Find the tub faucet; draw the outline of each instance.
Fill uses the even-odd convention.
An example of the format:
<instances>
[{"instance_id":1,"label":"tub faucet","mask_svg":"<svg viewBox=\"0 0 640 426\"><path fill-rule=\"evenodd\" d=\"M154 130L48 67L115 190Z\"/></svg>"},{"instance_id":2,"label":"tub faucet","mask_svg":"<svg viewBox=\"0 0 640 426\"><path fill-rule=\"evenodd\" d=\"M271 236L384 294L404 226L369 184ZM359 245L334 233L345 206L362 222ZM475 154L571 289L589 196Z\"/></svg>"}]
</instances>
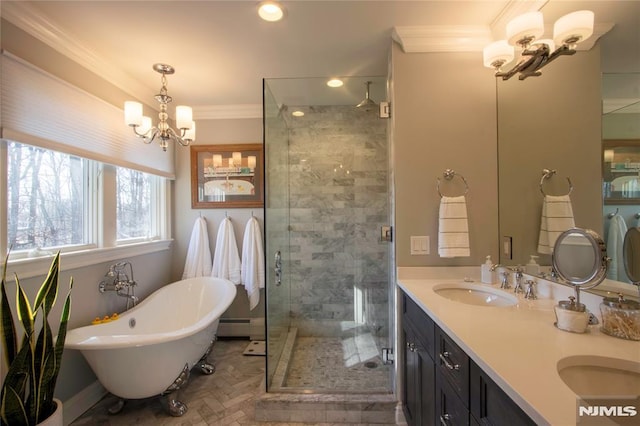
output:
<instances>
[{"instance_id":1,"label":"tub faucet","mask_svg":"<svg viewBox=\"0 0 640 426\"><path fill-rule=\"evenodd\" d=\"M99 284L99 290L102 294L107 291L115 291L118 296L127 298L127 305L126 309L136 306L138 299L135 295L135 287L137 284L134 279L132 264L126 260L109 266L109 269L104 278ZM130 275L127 274L127 265Z\"/></svg>"}]
</instances>

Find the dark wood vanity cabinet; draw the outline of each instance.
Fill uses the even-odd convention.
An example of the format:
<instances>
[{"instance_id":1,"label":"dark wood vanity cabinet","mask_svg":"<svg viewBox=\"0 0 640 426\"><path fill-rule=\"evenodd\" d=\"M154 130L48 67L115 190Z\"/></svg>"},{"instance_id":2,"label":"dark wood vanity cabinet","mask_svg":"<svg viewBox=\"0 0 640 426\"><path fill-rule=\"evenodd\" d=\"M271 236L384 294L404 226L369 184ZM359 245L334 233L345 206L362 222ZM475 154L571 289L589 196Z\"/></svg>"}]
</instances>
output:
<instances>
[{"instance_id":1,"label":"dark wood vanity cabinet","mask_svg":"<svg viewBox=\"0 0 640 426\"><path fill-rule=\"evenodd\" d=\"M402 302L402 341L404 357L404 366L402 372L403 376L404 390L403 410L408 424L414 426L430 425L434 424L435 415L434 406L435 368L433 359L434 349L434 322L409 298L403 293Z\"/></svg>"},{"instance_id":2,"label":"dark wood vanity cabinet","mask_svg":"<svg viewBox=\"0 0 640 426\"><path fill-rule=\"evenodd\" d=\"M470 361L470 410L473 418L477 421L476 424L485 425L536 425L523 410L512 401L500 387L490 378L486 374L475 362Z\"/></svg>"},{"instance_id":3,"label":"dark wood vanity cabinet","mask_svg":"<svg viewBox=\"0 0 640 426\"><path fill-rule=\"evenodd\" d=\"M467 355L446 333L436 326L435 336L436 340L436 352L435 356L436 370L436 409L436 423L443 425L469 425L469 359Z\"/></svg>"},{"instance_id":4,"label":"dark wood vanity cabinet","mask_svg":"<svg viewBox=\"0 0 640 426\"><path fill-rule=\"evenodd\" d=\"M515 426L535 424L485 372L412 300L402 292L402 336L401 343L404 349L404 364L402 372L404 386L403 409L408 425L412 426L443 425L441 426L474 425Z\"/></svg>"}]
</instances>

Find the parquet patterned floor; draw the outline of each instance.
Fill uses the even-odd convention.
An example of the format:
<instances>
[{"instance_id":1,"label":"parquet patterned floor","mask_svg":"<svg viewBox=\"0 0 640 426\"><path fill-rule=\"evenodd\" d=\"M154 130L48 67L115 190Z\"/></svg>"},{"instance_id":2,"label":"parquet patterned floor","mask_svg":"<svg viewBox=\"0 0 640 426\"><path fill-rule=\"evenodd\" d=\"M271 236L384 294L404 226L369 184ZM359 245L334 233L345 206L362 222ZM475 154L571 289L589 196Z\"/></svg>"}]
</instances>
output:
<instances>
[{"instance_id":1,"label":"parquet patterned floor","mask_svg":"<svg viewBox=\"0 0 640 426\"><path fill-rule=\"evenodd\" d=\"M105 397L87 412L73 422L70 426L118 426L141 425L145 426L172 425L194 425L239 426L250 425L263 426L278 425L283 426L303 425L299 423L255 422L254 400L262 393L265 370L265 358L261 356L244 356L242 353L249 342L245 340L219 340L215 344L209 359L215 361L216 371L211 377L193 371L186 388L180 390L178 399L188 405L189 411L182 417L172 417L166 412L163 399L157 398L128 401L118 415L109 415L107 409L115 404L116 398L111 395Z\"/></svg>"}]
</instances>

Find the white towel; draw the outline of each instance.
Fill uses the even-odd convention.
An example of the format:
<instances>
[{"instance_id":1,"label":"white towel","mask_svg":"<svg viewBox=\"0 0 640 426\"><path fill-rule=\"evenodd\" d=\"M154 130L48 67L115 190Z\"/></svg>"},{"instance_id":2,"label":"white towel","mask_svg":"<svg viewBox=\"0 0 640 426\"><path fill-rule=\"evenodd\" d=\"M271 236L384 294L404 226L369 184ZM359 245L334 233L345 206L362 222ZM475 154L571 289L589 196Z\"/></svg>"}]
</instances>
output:
<instances>
[{"instance_id":1,"label":"white towel","mask_svg":"<svg viewBox=\"0 0 640 426\"><path fill-rule=\"evenodd\" d=\"M212 261L206 220L202 217L196 219L192 232L186 258L182 279L197 277L206 276L210 273L212 266Z\"/></svg>"},{"instance_id":2,"label":"white towel","mask_svg":"<svg viewBox=\"0 0 640 426\"><path fill-rule=\"evenodd\" d=\"M464 196L450 197L443 196L440 203L439 219L438 251L440 257L461 257L470 256L470 252L467 215L466 201Z\"/></svg>"},{"instance_id":3,"label":"white towel","mask_svg":"<svg viewBox=\"0 0 640 426\"><path fill-rule=\"evenodd\" d=\"M544 254L552 254L555 243L560 234L569 229L575 227L574 219L571 202L569 194L560 196L545 195L543 202L538 247L538 252Z\"/></svg>"},{"instance_id":4,"label":"white towel","mask_svg":"<svg viewBox=\"0 0 640 426\"><path fill-rule=\"evenodd\" d=\"M248 296L250 310L253 310L258 304L260 296L260 288L265 288L265 273L263 244L261 232L258 221L255 217L251 217L246 226L244 234L242 253L241 277Z\"/></svg>"},{"instance_id":5,"label":"white towel","mask_svg":"<svg viewBox=\"0 0 640 426\"><path fill-rule=\"evenodd\" d=\"M623 246L624 238L627 231L627 226L623 217L617 214L615 214L610 220L607 242L607 254L610 258L609 267L607 271L607 278L623 282L629 282L624 265Z\"/></svg>"},{"instance_id":6,"label":"white towel","mask_svg":"<svg viewBox=\"0 0 640 426\"><path fill-rule=\"evenodd\" d=\"M219 227L214 254L211 276L228 279L235 284L241 284L241 263L237 247L233 226L229 218L225 218L221 223Z\"/></svg>"}]
</instances>

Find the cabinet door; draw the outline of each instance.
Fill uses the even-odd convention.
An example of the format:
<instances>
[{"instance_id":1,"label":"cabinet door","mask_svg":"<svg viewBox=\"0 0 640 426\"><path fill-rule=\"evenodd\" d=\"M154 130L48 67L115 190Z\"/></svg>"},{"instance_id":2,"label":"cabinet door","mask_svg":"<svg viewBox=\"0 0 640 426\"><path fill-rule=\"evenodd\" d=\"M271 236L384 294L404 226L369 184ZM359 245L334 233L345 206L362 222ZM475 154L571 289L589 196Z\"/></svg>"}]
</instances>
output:
<instances>
[{"instance_id":1,"label":"cabinet door","mask_svg":"<svg viewBox=\"0 0 640 426\"><path fill-rule=\"evenodd\" d=\"M416 373L419 369L419 359L418 354L415 350L415 336L407 324L403 324L402 335L403 333L402 343L404 350L404 356L405 364L403 370L404 396L403 409L407 423L411 426L418 426L420 421L419 408L419 377Z\"/></svg>"},{"instance_id":2,"label":"cabinet door","mask_svg":"<svg viewBox=\"0 0 640 426\"><path fill-rule=\"evenodd\" d=\"M403 327L403 341L405 365L403 370L404 390L403 410L408 424L412 426L432 426L435 421L435 365L427 350L422 346L420 338L409 324L405 323Z\"/></svg>"},{"instance_id":3,"label":"cabinet door","mask_svg":"<svg viewBox=\"0 0 640 426\"><path fill-rule=\"evenodd\" d=\"M442 426L465 426L469 425L470 416L468 409L457 393L445 378L441 372L437 370L436 377L436 421Z\"/></svg>"},{"instance_id":4,"label":"cabinet door","mask_svg":"<svg viewBox=\"0 0 640 426\"><path fill-rule=\"evenodd\" d=\"M506 425L536 425L510 398L505 392L501 390L493 380L486 375L472 360L470 363L470 411L477 422L481 425L493 425L497 426Z\"/></svg>"},{"instance_id":5,"label":"cabinet door","mask_svg":"<svg viewBox=\"0 0 640 426\"><path fill-rule=\"evenodd\" d=\"M420 386L419 390L420 398L420 424L423 426L427 426L434 425L436 420L435 413L435 366L434 362L427 351L421 346L417 346L417 352L419 362Z\"/></svg>"}]
</instances>

